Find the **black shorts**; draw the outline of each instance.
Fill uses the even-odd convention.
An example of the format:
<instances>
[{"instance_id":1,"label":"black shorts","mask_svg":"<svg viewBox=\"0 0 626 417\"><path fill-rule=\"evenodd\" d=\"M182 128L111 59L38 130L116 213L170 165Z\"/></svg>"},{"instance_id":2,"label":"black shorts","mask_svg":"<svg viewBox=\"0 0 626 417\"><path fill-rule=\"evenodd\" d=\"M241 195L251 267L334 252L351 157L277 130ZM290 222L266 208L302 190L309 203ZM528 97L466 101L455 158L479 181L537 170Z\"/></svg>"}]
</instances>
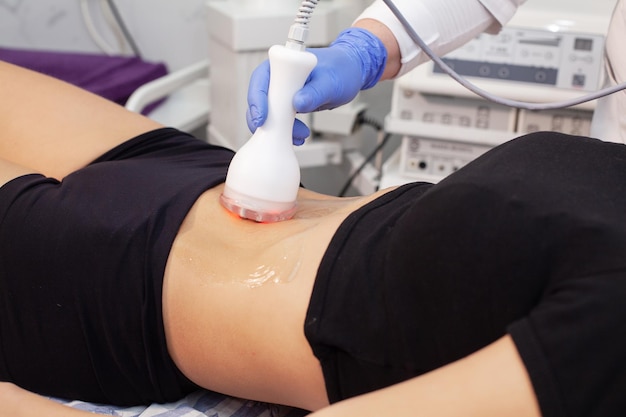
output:
<instances>
[{"instance_id":1,"label":"black shorts","mask_svg":"<svg viewBox=\"0 0 626 417\"><path fill-rule=\"evenodd\" d=\"M166 128L144 134L116 147L86 167L69 175L61 182L38 175L26 175L12 180L0 189L0 379L44 395L121 405L130 405L177 400L196 387L178 371L168 353L162 319L162 281L170 247L186 214L202 192L224 181L233 152L206 143L173 129Z\"/></svg>"},{"instance_id":2,"label":"black shorts","mask_svg":"<svg viewBox=\"0 0 626 417\"><path fill-rule=\"evenodd\" d=\"M323 368L329 399L333 402L377 389L417 376L466 356L509 333L515 342L529 373L544 416L620 416L626 408L626 146L557 134L541 133L514 140L491 151L438 184L413 184L404 186L364 206L345 220L333 239L319 269L305 324L305 333Z\"/></svg>"}]
</instances>

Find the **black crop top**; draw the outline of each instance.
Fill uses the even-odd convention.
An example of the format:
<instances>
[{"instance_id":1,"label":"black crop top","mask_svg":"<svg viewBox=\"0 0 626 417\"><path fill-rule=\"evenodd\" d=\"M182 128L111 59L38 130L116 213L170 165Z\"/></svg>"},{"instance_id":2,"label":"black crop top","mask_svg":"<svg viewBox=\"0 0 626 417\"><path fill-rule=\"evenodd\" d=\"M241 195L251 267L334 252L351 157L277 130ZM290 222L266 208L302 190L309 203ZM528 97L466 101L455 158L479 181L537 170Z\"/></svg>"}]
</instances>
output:
<instances>
[{"instance_id":1,"label":"black crop top","mask_svg":"<svg viewBox=\"0 0 626 417\"><path fill-rule=\"evenodd\" d=\"M201 193L224 181L232 152L203 142L173 129L161 129L137 137L111 150L88 166L69 175L61 182L37 174L15 178L0 189L0 379L44 395L119 405L131 405L178 400L196 387L180 373L169 356L165 340L161 311L163 274L171 245L186 214Z\"/></svg>"},{"instance_id":2,"label":"black crop top","mask_svg":"<svg viewBox=\"0 0 626 417\"><path fill-rule=\"evenodd\" d=\"M334 402L400 382L455 361L510 333L529 373L544 417L620 416L626 409L626 146L550 133L538 133L501 145L437 184L411 184L398 188L356 211L342 224L332 240L320 266L306 320L305 333L321 363L330 400Z\"/></svg>"}]
</instances>

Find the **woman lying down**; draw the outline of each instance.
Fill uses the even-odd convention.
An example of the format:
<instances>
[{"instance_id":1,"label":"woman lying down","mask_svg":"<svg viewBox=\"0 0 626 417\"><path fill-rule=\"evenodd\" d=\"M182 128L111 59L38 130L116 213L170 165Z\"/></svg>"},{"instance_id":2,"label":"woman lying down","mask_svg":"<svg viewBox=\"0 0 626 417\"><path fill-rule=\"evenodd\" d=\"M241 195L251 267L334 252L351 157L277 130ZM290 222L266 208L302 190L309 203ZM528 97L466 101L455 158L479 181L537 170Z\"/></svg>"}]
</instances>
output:
<instances>
[{"instance_id":1,"label":"woman lying down","mask_svg":"<svg viewBox=\"0 0 626 417\"><path fill-rule=\"evenodd\" d=\"M175 401L200 387L230 395L317 411L315 416L616 416L626 407L626 146L553 133L537 133L501 145L438 184L415 183L357 198L336 198L301 189L294 219L266 225L234 217L220 205L219 198L232 152L202 142L63 83L7 64L0 64L0 369L0 416L78 416L83 413L49 401L38 395L120 405Z\"/></svg>"}]
</instances>

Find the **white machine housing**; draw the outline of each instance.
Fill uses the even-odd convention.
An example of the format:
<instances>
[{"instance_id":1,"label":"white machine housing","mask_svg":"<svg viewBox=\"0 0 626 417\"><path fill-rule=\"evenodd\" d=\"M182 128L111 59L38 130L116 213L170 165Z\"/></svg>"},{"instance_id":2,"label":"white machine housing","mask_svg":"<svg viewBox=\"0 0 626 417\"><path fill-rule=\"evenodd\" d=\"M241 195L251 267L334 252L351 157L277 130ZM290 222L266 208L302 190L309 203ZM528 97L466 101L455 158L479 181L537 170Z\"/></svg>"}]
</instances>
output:
<instances>
[{"instance_id":1,"label":"white machine housing","mask_svg":"<svg viewBox=\"0 0 626 417\"><path fill-rule=\"evenodd\" d=\"M568 109L536 112L514 109L484 100L457 83L432 63L427 63L398 79L394 85L391 111L385 122L386 131L403 136L401 146L385 164L380 186L384 187L419 180L437 182L496 145L522 134L542 130L548 130L581 135L589 134L595 104L591 102ZM508 25L497 35L482 34L461 48L446 55L443 59L459 73L484 90L509 99L534 102L557 101L574 98L602 87L604 80L604 42L615 0L527 0Z\"/></svg>"},{"instance_id":2,"label":"white machine housing","mask_svg":"<svg viewBox=\"0 0 626 417\"><path fill-rule=\"evenodd\" d=\"M251 73L264 60L268 58L268 49L273 45L285 43L289 29L293 22L302 0L277 0L269 1L247 0L207 0L207 9L209 36L209 51L211 78L210 100L211 104L211 115L207 133L210 142L237 150L247 142L251 135L245 120L248 86ZM324 46L330 43L342 29L350 25L363 6L362 1L348 0L321 0L311 17L309 37L306 43L309 47ZM317 141L309 140L304 145L297 147L296 152L301 167L323 166L330 163L339 164L342 159L342 145L337 141ZM310 126L314 126L308 115L297 115Z\"/></svg>"}]
</instances>

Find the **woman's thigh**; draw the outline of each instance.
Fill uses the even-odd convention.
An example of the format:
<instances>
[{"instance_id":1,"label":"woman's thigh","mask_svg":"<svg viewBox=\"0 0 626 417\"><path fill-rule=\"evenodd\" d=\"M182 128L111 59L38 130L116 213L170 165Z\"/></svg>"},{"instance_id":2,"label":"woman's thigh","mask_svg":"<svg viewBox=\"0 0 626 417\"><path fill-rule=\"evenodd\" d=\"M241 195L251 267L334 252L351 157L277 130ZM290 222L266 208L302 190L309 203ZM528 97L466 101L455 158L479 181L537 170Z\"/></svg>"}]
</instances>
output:
<instances>
[{"instance_id":1,"label":"woman's thigh","mask_svg":"<svg viewBox=\"0 0 626 417\"><path fill-rule=\"evenodd\" d=\"M160 127L159 124L138 114L130 112L114 103L81 89L56 79L0 61L0 146L0 158L10 162L59 179L83 166L113 147L141 133ZM0 165L0 172L4 170L4 166Z\"/></svg>"}]
</instances>

